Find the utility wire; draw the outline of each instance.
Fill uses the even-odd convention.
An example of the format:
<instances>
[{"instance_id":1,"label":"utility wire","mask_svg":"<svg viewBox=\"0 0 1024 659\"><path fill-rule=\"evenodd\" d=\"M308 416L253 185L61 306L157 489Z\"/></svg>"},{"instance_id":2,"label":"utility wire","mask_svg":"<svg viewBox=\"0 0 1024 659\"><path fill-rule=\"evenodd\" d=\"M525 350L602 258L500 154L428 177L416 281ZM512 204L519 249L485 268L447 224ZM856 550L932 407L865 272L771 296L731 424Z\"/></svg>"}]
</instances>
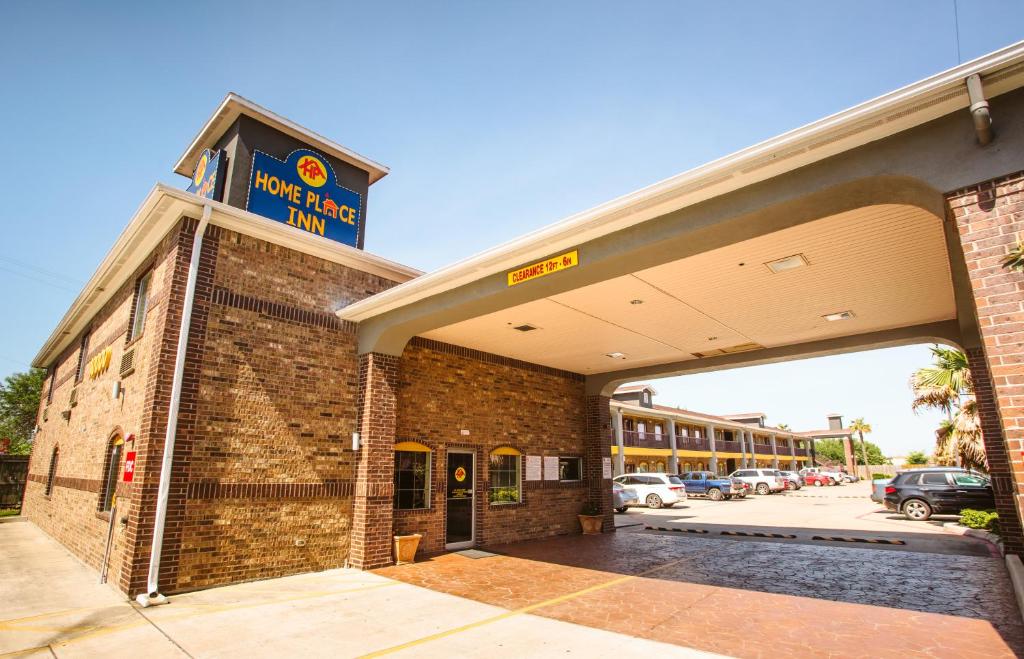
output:
<instances>
[{"instance_id":1,"label":"utility wire","mask_svg":"<svg viewBox=\"0 0 1024 659\"><path fill-rule=\"evenodd\" d=\"M0 265L0 271L7 272L14 275L70 293L75 294L81 292L60 283L54 282L21 270L10 268Z\"/></svg>"},{"instance_id":2,"label":"utility wire","mask_svg":"<svg viewBox=\"0 0 1024 659\"><path fill-rule=\"evenodd\" d=\"M42 275L63 281L78 286L82 286L83 282L73 277L63 273L45 269L33 264L29 263L4 255L0 254L0 261L5 261L20 268L32 270Z\"/></svg>"}]
</instances>

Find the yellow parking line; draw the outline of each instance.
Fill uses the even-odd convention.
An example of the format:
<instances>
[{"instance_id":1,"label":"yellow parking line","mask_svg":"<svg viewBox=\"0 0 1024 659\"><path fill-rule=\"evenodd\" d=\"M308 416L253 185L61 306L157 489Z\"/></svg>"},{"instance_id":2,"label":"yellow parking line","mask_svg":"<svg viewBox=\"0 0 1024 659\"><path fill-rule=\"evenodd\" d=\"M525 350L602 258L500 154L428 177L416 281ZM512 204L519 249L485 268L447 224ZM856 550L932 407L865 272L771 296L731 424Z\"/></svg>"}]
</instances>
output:
<instances>
[{"instance_id":1,"label":"yellow parking line","mask_svg":"<svg viewBox=\"0 0 1024 659\"><path fill-rule=\"evenodd\" d=\"M529 613L539 609L575 599L587 594L609 588L628 581L646 576L653 573L676 565L689 559L683 558L647 570L635 575L629 575L616 578L609 581L530 605L458 627L433 634L398 645L386 648L360 656L360 659L368 659L384 656L426 643L450 636L516 616Z\"/></svg>"}]
</instances>

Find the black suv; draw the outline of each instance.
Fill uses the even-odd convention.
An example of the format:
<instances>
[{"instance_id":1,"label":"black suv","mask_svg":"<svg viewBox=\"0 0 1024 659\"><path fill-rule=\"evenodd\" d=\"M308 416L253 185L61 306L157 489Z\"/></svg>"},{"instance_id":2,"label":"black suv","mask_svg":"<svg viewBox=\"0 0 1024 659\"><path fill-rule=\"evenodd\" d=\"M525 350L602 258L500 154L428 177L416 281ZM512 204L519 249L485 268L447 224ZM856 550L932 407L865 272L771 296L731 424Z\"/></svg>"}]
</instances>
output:
<instances>
[{"instance_id":1,"label":"black suv","mask_svg":"<svg viewBox=\"0 0 1024 659\"><path fill-rule=\"evenodd\" d=\"M922 521L927 520L934 514L959 514L962 509L991 509L995 506L991 482L987 476L957 468L930 468L907 471L899 474L885 487L885 504L888 509L903 513L909 520Z\"/></svg>"}]
</instances>

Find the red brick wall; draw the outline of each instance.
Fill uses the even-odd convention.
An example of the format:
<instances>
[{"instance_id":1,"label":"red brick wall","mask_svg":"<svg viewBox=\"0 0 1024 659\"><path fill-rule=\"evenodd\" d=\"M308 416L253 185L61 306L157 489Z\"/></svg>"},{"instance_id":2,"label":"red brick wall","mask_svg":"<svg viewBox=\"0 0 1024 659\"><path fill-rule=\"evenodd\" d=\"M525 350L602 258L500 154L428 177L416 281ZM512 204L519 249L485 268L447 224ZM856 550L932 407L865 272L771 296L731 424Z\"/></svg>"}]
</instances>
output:
<instances>
[{"instance_id":1,"label":"red brick wall","mask_svg":"<svg viewBox=\"0 0 1024 659\"><path fill-rule=\"evenodd\" d=\"M1024 234L1024 172L949 193L947 198L950 214L959 232L976 310L978 325L982 340L982 348L968 351L978 399L979 413L1007 549L1014 553L1024 553L1020 519L1024 508L1024 273L1007 271L1001 264L1008 252Z\"/></svg>"},{"instance_id":2,"label":"red brick wall","mask_svg":"<svg viewBox=\"0 0 1024 659\"><path fill-rule=\"evenodd\" d=\"M498 447L513 447L527 455L587 457L584 384L581 376L431 341L415 338L404 352L399 365L396 441L418 441L431 449L431 508L417 511L394 510L394 525L397 533L422 533L421 552L440 552L444 547L446 452L448 448L467 448L475 451L476 542L482 546L580 531L576 516L588 496L588 481L565 483L546 481L523 483L521 504L492 505L487 502L489 453ZM606 429L598 439L605 453L609 452ZM608 415L606 398L603 415Z\"/></svg>"},{"instance_id":3,"label":"red brick wall","mask_svg":"<svg viewBox=\"0 0 1024 659\"><path fill-rule=\"evenodd\" d=\"M99 569L106 544L109 516L99 510L113 435L137 437L126 445L117 471L123 472L124 454L135 449L142 456L147 438L146 421L161 350L167 311L172 295L170 281L175 269L183 223L174 228L139 269L92 319L86 356L90 359L110 346L112 354L109 370L92 380L86 373L77 385L74 378L79 357L80 336L57 360L53 401L47 405L48 378L44 385L37 432L31 458L23 514L92 567ZM117 488L118 508L109 567L109 581L124 591L137 541L139 492L149 466L140 458L133 484L120 483ZM144 332L129 343L125 341L131 320L137 278L152 267L152 276ZM60 446L55 486L48 498L44 492L53 446ZM135 350L135 371L122 379L119 375L120 360L127 350ZM115 400L111 395L112 385L121 379L122 394ZM70 406L72 391L76 390L77 405ZM70 411L69 419L62 418L61 411ZM119 523L122 518L128 518L126 526Z\"/></svg>"}]
</instances>

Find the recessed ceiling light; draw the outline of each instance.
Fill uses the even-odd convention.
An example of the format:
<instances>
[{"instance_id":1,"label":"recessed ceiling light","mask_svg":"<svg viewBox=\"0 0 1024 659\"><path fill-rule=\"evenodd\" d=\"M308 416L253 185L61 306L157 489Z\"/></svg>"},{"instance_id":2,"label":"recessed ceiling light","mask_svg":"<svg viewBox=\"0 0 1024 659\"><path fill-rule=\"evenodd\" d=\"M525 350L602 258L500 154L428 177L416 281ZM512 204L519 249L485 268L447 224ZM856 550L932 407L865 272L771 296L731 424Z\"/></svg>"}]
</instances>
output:
<instances>
[{"instance_id":1,"label":"recessed ceiling light","mask_svg":"<svg viewBox=\"0 0 1024 659\"><path fill-rule=\"evenodd\" d=\"M606 353L606 356L613 359L618 359L622 360L626 359L626 354L619 352L612 352L610 353Z\"/></svg>"},{"instance_id":2,"label":"recessed ceiling light","mask_svg":"<svg viewBox=\"0 0 1024 659\"><path fill-rule=\"evenodd\" d=\"M708 338L707 336L707 341L714 341L718 339L718 337L716 336L709 336Z\"/></svg>"},{"instance_id":3,"label":"recessed ceiling light","mask_svg":"<svg viewBox=\"0 0 1024 659\"><path fill-rule=\"evenodd\" d=\"M521 324L523 325L514 326L513 329L522 332L527 332L539 329L538 327L530 324Z\"/></svg>"},{"instance_id":4,"label":"recessed ceiling light","mask_svg":"<svg viewBox=\"0 0 1024 659\"><path fill-rule=\"evenodd\" d=\"M638 305L643 304L644 301L640 299L634 299L630 301L631 306L632 305Z\"/></svg>"},{"instance_id":5,"label":"recessed ceiling light","mask_svg":"<svg viewBox=\"0 0 1024 659\"><path fill-rule=\"evenodd\" d=\"M802 253L793 255L765 263L771 272L778 273L794 269L808 265L807 261Z\"/></svg>"},{"instance_id":6,"label":"recessed ceiling light","mask_svg":"<svg viewBox=\"0 0 1024 659\"><path fill-rule=\"evenodd\" d=\"M838 312L823 315L822 317L827 321L835 321L846 320L854 318L854 313L849 310Z\"/></svg>"}]
</instances>

